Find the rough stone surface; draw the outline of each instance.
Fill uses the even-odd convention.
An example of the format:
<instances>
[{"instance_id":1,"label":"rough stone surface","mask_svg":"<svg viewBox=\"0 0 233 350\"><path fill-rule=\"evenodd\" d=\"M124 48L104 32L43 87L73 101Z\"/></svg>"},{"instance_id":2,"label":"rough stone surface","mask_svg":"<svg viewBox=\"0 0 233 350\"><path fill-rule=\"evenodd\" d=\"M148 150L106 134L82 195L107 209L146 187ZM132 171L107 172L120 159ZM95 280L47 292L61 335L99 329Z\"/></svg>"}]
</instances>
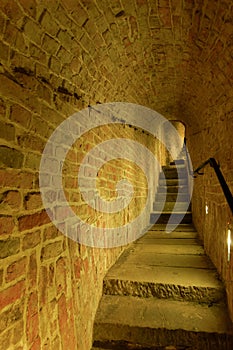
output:
<instances>
[{"instance_id":1,"label":"rough stone surface","mask_svg":"<svg viewBox=\"0 0 233 350\"><path fill-rule=\"evenodd\" d=\"M221 306L215 306L211 307L195 304L163 300L158 300L119 296L104 296L100 304L100 308L96 316L94 332L94 340L103 342L111 340L115 341L124 340L129 342L146 346L168 346L173 344L175 346L191 346L196 349L211 349L211 345L213 349L231 349L233 339L231 331L228 327L229 325L229 319L226 315L226 309Z\"/></svg>"},{"instance_id":2,"label":"rough stone surface","mask_svg":"<svg viewBox=\"0 0 233 350\"><path fill-rule=\"evenodd\" d=\"M190 347L196 349L230 349L233 343L233 328L228 313L224 288L220 281L215 268L205 253L197 237L192 230L187 231L180 225L171 235L161 230L161 225L158 225L158 230L150 231L131 245L121 256L116 263L108 272L104 279L103 294L96 316L94 330L94 346L106 346L107 349L124 348L122 341L126 343L125 348L139 349L148 347L148 349L163 349L167 346L172 346L176 349ZM177 246L183 248L177 250Z\"/></svg>"}]
</instances>

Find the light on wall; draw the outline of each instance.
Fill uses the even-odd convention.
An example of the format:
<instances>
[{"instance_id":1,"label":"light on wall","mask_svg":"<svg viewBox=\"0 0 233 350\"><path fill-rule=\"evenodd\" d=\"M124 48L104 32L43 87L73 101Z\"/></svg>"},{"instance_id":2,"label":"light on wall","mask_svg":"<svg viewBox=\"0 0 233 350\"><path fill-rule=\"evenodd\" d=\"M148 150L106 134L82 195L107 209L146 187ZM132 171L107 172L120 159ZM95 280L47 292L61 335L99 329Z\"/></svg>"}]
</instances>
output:
<instances>
[{"instance_id":1,"label":"light on wall","mask_svg":"<svg viewBox=\"0 0 233 350\"><path fill-rule=\"evenodd\" d=\"M209 209L207 204L206 202L205 209L205 213L208 214Z\"/></svg>"},{"instance_id":2,"label":"light on wall","mask_svg":"<svg viewBox=\"0 0 233 350\"><path fill-rule=\"evenodd\" d=\"M228 258L228 262L230 261L231 249L231 241L232 243L231 236L231 228L228 222L227 231L227 242Z\"/></svg>"}]
</instances>

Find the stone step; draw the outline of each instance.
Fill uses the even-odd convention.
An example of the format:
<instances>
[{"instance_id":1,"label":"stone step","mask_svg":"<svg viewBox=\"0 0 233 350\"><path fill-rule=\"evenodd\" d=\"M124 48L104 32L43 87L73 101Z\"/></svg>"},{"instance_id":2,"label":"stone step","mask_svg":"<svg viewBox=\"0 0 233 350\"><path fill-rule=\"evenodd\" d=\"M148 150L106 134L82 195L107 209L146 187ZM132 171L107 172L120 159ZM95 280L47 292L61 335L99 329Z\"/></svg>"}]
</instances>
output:
<instances>
[{"instance_id":1,"label":"stone step","mask_svg":"<svg viewBox=\"0 0 233 350\"><path fill-rule=\"evenodd\" d=\"M185 164L184 159L178 159L172 162L170 162L170 165L184 165Z\"/></svg>"},{"instance_id":2,"label":"stone step","mask_svg":"<svg viewBox=\"0 0 233 350\"><path fill-rule=\"evenodd\" d=\"M225 291L214 266L206 255L193 226L185 224L179 224L170 234L165 231L167 225L157 223L148 232L132 244L125 250L116 263L108 272L104 279L103 290L103 295L96 315L94 327L94 350L120 349L163 350L195 350L230 350L233 346L232 324L228 316L228 312L225 302Z\"/></svg>"},{"instance_id":3,"label":"stone step","mask_svg":"<svg viewBox=\"0 0 233 350\"><path fill-rule=\"evenodd\" d=\"M167 193L165 192L170 193L177 194L179 190L179 193L185 193L187 196L189 192L188 186L183 185L179 186L175 186L171 185L172 186L158 186L157 194L158 193Z\"/></svg>"},{"instance_id":4,"label":"stone step","mask_svg":"<svg viewBox=\"0 0 233 350\"><path fill-rule=\"evenodd\" d=\"M233 348L233 338L231 330L231 323L227 315L227 310L224 304L209 306L196 303L171 301L151 298L140 298L129 296L120 296L104 295L101 300L96 316L93 331L94 347L98 344L97 348L104 349L141 349L145 348L153 349L165 347L173 346L173 350L179 347L198 350L222 350L224 349L229 350Z\"/></svg>"},{"instance_id":5,"label":"stone step","mask_svg":"<svg viewBox=\"0 0 233 350\"><path fill-rule=\"evenodd\" d=\"M170 232L170 229L167 233L165 230L166 230L166 226L164 225L165 227L163 231L158 229L156 229L153 227L148 231L146 235L142 236L138 242L139 244L142 240L142 242L146 240L151 241L151 245L152 244L152 240L156 242L156 239L168 239L166 238L173 239L175 238L180 239L198 238L196 231L190 231L192 230L186 232L180 231L174 231ZM154 225L157 226L161 226L159 225Z\"/></svg>"},{"instance_id":6,"label":"stone step","mask_svg":"<svg viewBox=\"0 0 233 350\"><path fill-rule=\"evenodd\" d=\"M172 225L160 224L156 224L152 226L151 226L149 230L146 235L149 236L150 234L154 234L155 231L157 231L156 234L162 234L162 236L166 234L166 229L169 228L172 232L169 234L174 235L180 235L176 238L186 237L186 235L195 235L196 238L197 236L197 232L194 226L190 224L186 224Z\"/></svg>"},{"instance_id":7,"label":"stone step","mask_svg":"<svg viewBox=\"0 0 233 350\"><path fill-rule=\"evenodd\" d=\"M171 224L177 224L181 223L186 224L191 224L192 222L192 213L190 212L176 212L171 214L171 212L164 212L164 210L161 214L161 212L152 212L150 215L150 223L153 224L165 224L169 222Z\"/></svg>"},{"instance_id":8,"label":"stone step","mask_svg":"<svg viewBox=\"0 0 233 350\"><path fill-rule=\"evenodd\" d=\"M186 167L184 162L182 163L176 162L178 163L174 162L170 162L170 165L168 165L162 166L162 171L172 170L177 169L185 170L186 172Z\"/></svg>"},{"instance_id":9,"label":"stone step","mask_svg":"<svg viewBox=\"0 0 233 350\"><path fill-rule=\"evenodd\" d=\"M134 270L132 263L128 263L123 266L124 271L120 272L115 270L110 273L105 277L103 285L103 291L104 295L113 295L130 296L144 298L149 298L173 300L182 302L189 301L211 305L220 301L224 298L225 294L224 290L221 284L216 282L216 271L210 268L205 270L203 261L195 256L192 260L186 257L182 257L177 260L176 264L181 264L186 261L189 262L193 261L198 267L163 266L157 265L145 266L145 264L137 265L134 276L130 270ZM154 263L164 262L164 257L155 257ZM192 281L190 281L190 277L193 273ZM144 258L145 261L149 259Z\"/></svg>"},{"instance_id":10,"label":"stone step","mask_svg":"<svg viewBox=\"0 0 233 350\"><path fill-rule=\"evenodd\" d=\"M159 178L162 179L166 178L167 179L180 179L184 178L186 179L188 178L188 174L186 169L185 167L181 167L171 166L169 167L162 167L162 172L161 170Z\"/></svg>"},{"instance_id":11,"label":"stone step","mask_svg":"<svg viewBox=\"0 0 233 350\"><path fill-rule=\"evenodd\" d=\"M178 202L185 202L189 201L189 194L187 193L179 193L179 195L176 194L178 193L171 193L161 192L161 191L157 193L155 198L156 198L157 201L163 201L163 203L166 199L169 202L175 201Z\"/></svg>"},{"instance_id":12,"label":"stone step","mask_svg":"<svg viewBox=\"0 0 233 350\"><path fill-rule=\"evenodd\" d=\"M159 181L159 185L164 186L171 186L186 185L187 187L187 179L183 178L185 179L164 179L160 178Z\"/></svg>"},{"instance_id":13,"label":"stone step","mask_svg":"<svg viewBox=\"0 0 233 350\"><path fill-rule=\"evenodd\" d=\"M182 169L181 169L178 173L176 168L172 169L164 169L163 172L160 173L159 179L179 179L187 179L188 175L187 176L187 171Z\"/></svg>"},{"instance_id":14,"label":"stone step","mask_svg":"<svg viewBox=\"0 0 233 350\"><path fill-rule=\"evenodd\" d=\"M128 295L140 297L149 297L164 298L184 301L197 301L203 303L208 303L217 302L223 299L225 295L224 289L218 278L216 271L212 263L207 257L194 232L186 232L176 231L169 234L159 231L150 231L140 238L125 251L118 260L116 264L111 268L105 277L103 289L104 294L119 295Z\"/></svg>"},{"instance_id":15,"label":"stone step","mask_svg":"<svg viewBox=\"0 0 233 350\"><path fill-rule=\"evenodd\" d=\"M175 207L176 207L176 211L183 212L187 211L191 211L191 206L189 202L180 202L182 201L175 203L177 202L170 202L166 201L165 203L163 202L156 201L153 205L153 210L155 211L159 211L172 212L174 208Z\"/></svg>"}]
</instances>

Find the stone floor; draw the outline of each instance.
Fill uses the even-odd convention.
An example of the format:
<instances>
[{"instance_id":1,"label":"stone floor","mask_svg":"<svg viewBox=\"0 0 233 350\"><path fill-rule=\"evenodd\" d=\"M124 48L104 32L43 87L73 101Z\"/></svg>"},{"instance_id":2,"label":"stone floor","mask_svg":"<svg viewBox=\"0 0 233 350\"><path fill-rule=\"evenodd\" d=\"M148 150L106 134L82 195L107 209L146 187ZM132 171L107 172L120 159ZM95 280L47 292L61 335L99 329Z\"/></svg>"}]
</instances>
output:
<instances>
[{"instance_id":1,"label":"stone floor","mask_svg":"<svg viewBox=\"0 0 233 350\"><path fill-rule=\"evenodd\" d=\"M230 321L225 303L225 293L223 285L219 279L216 270L206 255L194 229L192 225L182 225L178 226L172 233L166 233L163 225L155 225L141 238L135 242L125 251L117 262L108 272L103 282L103 295L96 316L93 333L93 350L113 349L117 350L130 349L152 350L156 349L179 350L190 349L229 350L233 349L232 325Z\"/></svg>"}]
</instances>

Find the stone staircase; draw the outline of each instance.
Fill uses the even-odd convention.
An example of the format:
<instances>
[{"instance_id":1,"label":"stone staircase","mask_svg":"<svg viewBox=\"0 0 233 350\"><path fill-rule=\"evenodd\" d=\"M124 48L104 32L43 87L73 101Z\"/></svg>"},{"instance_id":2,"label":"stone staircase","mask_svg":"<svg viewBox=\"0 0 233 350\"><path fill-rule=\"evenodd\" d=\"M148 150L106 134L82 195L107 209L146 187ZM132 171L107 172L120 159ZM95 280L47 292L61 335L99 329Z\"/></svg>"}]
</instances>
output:
<instances>
[{"instance_id":1,"label":"stone staircase","mask_svg":"<svg viewBox=\"0 0 233 350\"><path fill-rule=\"evenodd\" d=\"M103 284L103 295L96 314L93 332L93 350L121 350L126 349L137 350L229 350L233 349L233 329L228 314L224 287L219 278L215 268L205 253L197 234L191 222L191 213L170 233L165 232L166 224L176 200L181 204L177 211L177 219L180 212L184 215L182 203L186 202L186 208L188 199L187 185L183 177L178 184L185 187L183 192L177 200L177 180L174 176L175 170L173 166L164 170L166 176L166 180L161 177L158 192L154 206L153 216L159 214L158 203L164 194L162 187L166 184L168 188L165 205L157 223L142 237L129 246L106 275Z\"/></svg>"},{"instance_id":2,"label":"stone staircase","mask_svg":"<svg viewBox=\"0 0 233 350\"><path fill-rule=\"evenodd\" d=\"M159 183L153 209L153 213L151 213L151 222L163 223L167 223L170 217L173 210L174 209L170 223L176 224L177 223L192 223L191 205L189 205L190 200L189 200L188 175L186 167L183 158L172 163L168 166L163 167L159 177Z\"/></svg>"}]
</instances>

